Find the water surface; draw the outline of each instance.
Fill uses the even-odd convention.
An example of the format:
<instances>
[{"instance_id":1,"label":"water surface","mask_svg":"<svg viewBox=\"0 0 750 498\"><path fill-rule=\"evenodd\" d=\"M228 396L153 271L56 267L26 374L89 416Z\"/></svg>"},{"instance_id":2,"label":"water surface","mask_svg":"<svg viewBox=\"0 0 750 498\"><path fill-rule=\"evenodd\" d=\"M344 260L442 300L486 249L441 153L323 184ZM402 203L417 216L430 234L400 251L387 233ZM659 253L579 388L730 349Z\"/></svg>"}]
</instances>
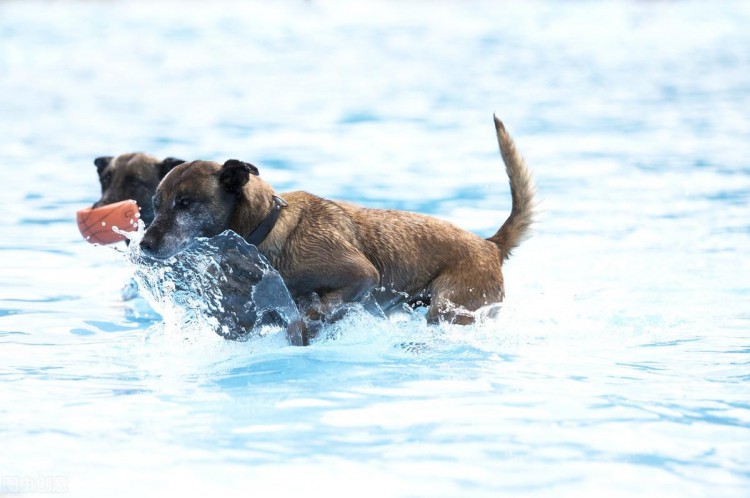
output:
<instances>
[{"instance_id":1,"label":"water surface","mask_svg":"<svg viewBox=\"0 0 750 498\"><path fill-rule=\"evenodd\" d=\"M82 495L186 492L417 496L746 496L750 490L750 207L750 6L745 2L298 2L8 2L0 2L0 161L2 172L0 234L0 493L59 491ZM289 347L279 333L241 344L191 330L168 334L143 300L122 301L120 294L132 271L117 250L88 245L76 231L73 212L98 198L93 157L142 150L163 157L250 160L279 191L299 189L370 206L413 210L447 219L484 236L492 235L510 211L510 198L491 123L494 111L503 119L537 178L541 213L534 234L505 265L507 300L498 319L472 327L427 327L417 316L391 322L355 315L308 348Z\"/></svg>"}]
</instances>

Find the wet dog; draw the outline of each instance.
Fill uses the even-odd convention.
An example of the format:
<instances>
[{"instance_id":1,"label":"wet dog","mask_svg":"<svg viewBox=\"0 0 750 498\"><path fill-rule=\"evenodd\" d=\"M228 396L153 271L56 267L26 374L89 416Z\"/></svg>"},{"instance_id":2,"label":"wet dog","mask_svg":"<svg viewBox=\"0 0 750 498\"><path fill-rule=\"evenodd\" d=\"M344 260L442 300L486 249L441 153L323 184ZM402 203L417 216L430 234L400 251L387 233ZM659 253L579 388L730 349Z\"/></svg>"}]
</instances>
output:
<instances>
[{"instance_id":1,"label":"wet dog","mask_svg":"<svg viewBox=\"0 0 750 498\"><path fill-rule=\"evenodd\" d=\"M184 251L176 261L171 263L171 285L179 284L171 297L176 307L188 296L208 307L218 325L216 332L228 339L243 340L265 325L277 325L286 329L291 344L302 345L304 324L295 314L297 310L293 303L287 303L276 282L277 275L257 253L254 247L240 244L230 235L220 235L208 241L193 241L188 251ZM144 225L149 226L154 218L153 197L159 182L173 168L186 161L170 157L161 160L144 153L128 153L116 157L106 156L95 158L102 191L101 199L95 203L95 207L129 199L136 200ZM145 291L153 296L156 290L143 275L150 275L148 270L159 266L136 257L133 262L138 264L141 282L146 282ZM139 294L137 281L132 280L122 291L123 298L128 301ZM197 262L211 262L213 270L199 269ZM215 254L209 255L206 248L214 249Z\"/></svg>"},{"instance_id":2,"label":"wet dog","mask_svg":"<svg viewBox=\"0 0 750 498\"><path fill-rule=\"evenodd\" d=\"M185 161L170 157L160 160L148 154L142 153L128 153L116 157L108 156L97 157L94 161L101 185L101 198L92 206L97 207L125 200L135 200L140 210L140 218L147 227L154 219L153 196L159 182L171 169Z\"/></svg>"},{"instance_id":3,"label":"wet dog","mask_svg":"<svg viewBox=\"0 0 750 498\"><path fill-rule=\"evenodd\" d=\"M256 246L281 274L293 298L301 305L317 301L323 318L333 316L342 304L360 301L371 295L384 311L405 304L428 305L427 317L430 322L444 321L465 324L473 322L475 311L487 305L500 302L504 297L503 263L527 233L533 221L534 185L530 173L501 121L495 117L496 134L511 186L512 206L510 215L494 235L485 240L446 221L417 213L365 208L353 204L327 200L301 190L276 196L272 187L260 178L257 167L243 161L229 160L222 165L207 161L195 161L179 165L170 171L159 184L154 200L156 216L141 242L141 250L154 257L165 258L174 254L196 237L211 237L229 228Z\"/></svg>"}]
</instances>

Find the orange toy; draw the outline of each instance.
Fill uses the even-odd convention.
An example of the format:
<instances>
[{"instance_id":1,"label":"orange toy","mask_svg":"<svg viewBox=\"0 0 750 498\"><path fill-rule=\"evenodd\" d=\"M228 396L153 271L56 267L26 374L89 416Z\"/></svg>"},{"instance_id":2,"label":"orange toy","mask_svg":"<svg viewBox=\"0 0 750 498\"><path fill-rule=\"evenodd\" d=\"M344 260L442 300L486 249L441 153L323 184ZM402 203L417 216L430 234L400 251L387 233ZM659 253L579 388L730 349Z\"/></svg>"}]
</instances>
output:
<instances>
[{"instance_id":1,"label":"orange toy","mask_svg":"<svg viewBox=\"0 0 750 498\"><path fill-rule=\"evenodd\" d=\"M124 231L136 231L140 215L136 200L126 200L94 208L86 208L77 211L77 221L79 229L84 238L91 243L100 244L110 244L125 240L126 237L113 231L112 226Z\"/></svg>"}]
</instances>

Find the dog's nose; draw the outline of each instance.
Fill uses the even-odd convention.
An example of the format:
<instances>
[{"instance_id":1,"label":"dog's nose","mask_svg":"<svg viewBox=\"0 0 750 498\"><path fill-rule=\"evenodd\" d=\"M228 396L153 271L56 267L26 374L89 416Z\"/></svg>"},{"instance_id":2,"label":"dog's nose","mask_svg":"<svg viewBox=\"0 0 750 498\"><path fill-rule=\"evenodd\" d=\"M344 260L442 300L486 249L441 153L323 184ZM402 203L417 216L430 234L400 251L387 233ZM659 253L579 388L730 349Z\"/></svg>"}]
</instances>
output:
<instances>
[{"instance_id":1,"label":"dog's nose","mask_svg":"<svg viewBox=\"0 0 750 498\"><path fill-rule=\"evenodd\" d=\"M154 237L150 237L147 233L139 244L141 250L145 255L153 256L155 252L156 248L156 242Z\"/></svg>"}]
</instances>

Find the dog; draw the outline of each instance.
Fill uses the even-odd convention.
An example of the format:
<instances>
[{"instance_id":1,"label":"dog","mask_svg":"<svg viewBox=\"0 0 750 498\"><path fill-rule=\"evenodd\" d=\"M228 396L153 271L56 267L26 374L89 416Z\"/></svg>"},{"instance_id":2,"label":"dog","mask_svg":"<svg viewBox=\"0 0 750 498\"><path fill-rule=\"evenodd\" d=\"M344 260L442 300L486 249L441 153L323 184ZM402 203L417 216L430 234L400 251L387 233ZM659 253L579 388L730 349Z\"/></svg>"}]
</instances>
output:
<instances>
[{"instance_id":1,"label":"dog","mask_svg":"<svg viewBox=\"0 0 750 498\"><path fill-rule=\"evenodd\" d=\"M120 155L116 157L110 156L97 157L94 161L101 185L101 198L93 204L93 208L125 200L135 200L140 210L140 218L147 227L154 220L153 196L160 181L171 169L186 161L171 157L161 160L148 154L136 152Z\"/></svg>"},{"instance_id":2,"label":"dog","mask_svg":"<svg viewBox=\"0 0 750 498\"><path fill-rule=\"evenodd\" d=\"M229 234L221 234L209 240L194 241L172 265L168 281L179 289L179 293L171 295L172 306L186 308L184 301L189 295L195 302L202 301L217 321L216 333L230 340L245 340L266 324L285 328L290 344L302 346L305 327L291 298L287 299L280 276L258 254L255 248ZM92 206L97 207L128 199L136 200L144 225L149 226L154 217L153 196L160 181L171 169L186 161L171 157L161 160L146 153L128 153L116 157L108 156L97 157L94 161L100 180L102 192L101 199ZM152 281L159 273L154 270L156 265L131 253L132 262L137 264L139 279L145 285L144 292L156 295ZM123 300L134 299L139 293L139 284L133 279L122 289ZM197 269L199 265L207 265L210 271ZM165 282L156 279L156 284Z\"/></svg>"},{"instance_id":3,"label":"dog","mask_svg":"<svg viewBox=\"0 0 750 498\"><path fill-rule=\"evenodd\" d=\"M510 183L512 206L510 214L498 231L486 240L448 222L417 213L361 207L354 204L324 199L303 191L288 192L277 196L273 188L260 177L258 169L250 163L232 159L222 164L209 161L193 161L176 166L161 180L154 198L155 218L140 243L142 252L157 258L168 258L196 237L211 237L229 228L239 234L260 251L280 273L292 296L302 309L310 302L318 302L316 311L324 320L335 315L342 305L372 297L384 311L406 304L427 306L427 322L473 323L477 309L502 301L505 295L502 265L525 237L533 223L535 188L532 176L501 121L494 116L497 138Z\"/></svg>"}]
</instances>

